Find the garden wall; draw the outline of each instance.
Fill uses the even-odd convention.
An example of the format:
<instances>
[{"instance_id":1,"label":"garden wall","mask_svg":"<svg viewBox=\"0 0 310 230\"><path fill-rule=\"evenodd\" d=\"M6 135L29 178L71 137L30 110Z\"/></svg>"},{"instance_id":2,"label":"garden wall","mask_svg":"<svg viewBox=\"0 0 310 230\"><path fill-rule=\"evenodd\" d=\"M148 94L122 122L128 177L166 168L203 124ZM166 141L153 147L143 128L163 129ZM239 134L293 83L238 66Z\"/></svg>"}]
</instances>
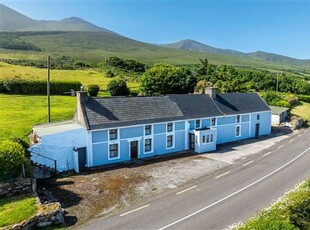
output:
<instances>
[{"instance_id":1,"label":"garden wall","mask_svg":"<svg viewBox=\"0 0 310 230\"><path fill-rule=\"evenodd\" d=\"M11 182L5 183L0 183L0 198L8 197L22 194L27 193L31 193L36 192L36 181L35 179L25 178L20 178L22 179L17 179Z\"/></svg>"}]
</instances>

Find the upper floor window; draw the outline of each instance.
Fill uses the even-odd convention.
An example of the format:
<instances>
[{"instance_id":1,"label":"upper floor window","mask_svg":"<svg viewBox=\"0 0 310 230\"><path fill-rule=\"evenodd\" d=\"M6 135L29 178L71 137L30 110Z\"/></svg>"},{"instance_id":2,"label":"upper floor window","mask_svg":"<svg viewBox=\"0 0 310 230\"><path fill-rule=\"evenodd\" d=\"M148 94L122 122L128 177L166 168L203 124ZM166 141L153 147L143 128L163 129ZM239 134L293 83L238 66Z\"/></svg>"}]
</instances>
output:
<instances>
[{"instance_id":1,"label":"upper floor window","mask_svg":"<svg viewBox=\"0 0 310 230\"><path fill-rule=\"evenodd\" d=\"M146 125L145 128L145 135L151 135L152 133L152 125Z\"/></svg>"},{"instance_id":2,"label":"upper floor window","mask_svg":"<svg viewBox=\"0 0 310 230\"><path fill-rule=\"evenodd\" d=\"M260 116L261 115L257 114L257 120L260 120Z\"/></svg>"},{"instance_id":3,"label":"upper floor window","mask_svg":"<svg viewBox=\"0 0 310 230\"><path fill-rule=\"evenodd\" d=\"M169 123L167 123L167 132L172 132L173 130L173 123L171 122Z\"/></svg>"},{"instance_id":4,"label":"upper floor window","mask_svg":"<svg viewBox=\"0 0 310 230\"><path fill-rule=\"evenodd\" d=\"M216 124L216 118L212 118L211 121L211 126L215 126Z\"/></svg>"},{"instance_id":5,"label":"upper floor window","mask_svg":"<svg viewBox=\"0 0 310 230\"><path fill-rule=\"evenodd\" d=\"M237 115L236 118L236 123L240 123L240 115Z\"/></svg>"},{"instance_id":6,"label":"upper floor window","mask_svg":"<svg viewBox=\"0 0 310 230\"><path fill-rule=\"evenodd\" d=\"M110 130L109 131L109 140L114 140L118 139L118 134L117 129L112 129Z\"/></svg>"},{"instance_id":7,"label":"upper floor window","mask_svg":"<svg viewBox=\"0 0 310 230\"><path fill-rule=\"evenodd\" d=\"M200 119L199 119L195 121L195 128L200 128Z\"/></svg>"}]
</instances>

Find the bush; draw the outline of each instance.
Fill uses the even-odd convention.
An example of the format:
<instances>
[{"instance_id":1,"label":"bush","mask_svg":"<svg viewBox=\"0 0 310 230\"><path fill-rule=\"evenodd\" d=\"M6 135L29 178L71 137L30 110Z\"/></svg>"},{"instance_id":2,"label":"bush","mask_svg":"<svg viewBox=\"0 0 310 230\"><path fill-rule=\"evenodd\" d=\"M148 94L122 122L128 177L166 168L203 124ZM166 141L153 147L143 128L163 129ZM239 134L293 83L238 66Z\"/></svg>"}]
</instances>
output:
<instances>
[{"instance_id":1,"label":"bush","mask_svg":"<svg viewBox=\"0 0 310 230\"><path fill-rule=\"evenodd\" d=\"M307 102L310 103L310 95L298 95L298 100L301 101Z\"/></svg>"},{"instance_id":2,"label":"bush","mask_svg":"<svg viewBox=\"0 0 310 230\"><path fill-rule=\"evenodd\" d=\"M290 210L290 219L292 224L302 230L310 229L310 198L309 198L305 200L304 199L302 203L295 207L291 207Z\"/></svg>"},{"instance_id":3,"label":"bush","mask_svg":"<svg viewBox=\"0 0 310 230\"><path fill-rule=\"evenodd\" d=\"M106 77L111 78L113 78L115 75L112 70L107 70L109 71L106 71L105 75L106 73Z\"/></svg>"},{"instance_id":4,"label":"bush","mask_svg":"<svg viewBox=\"0 0 310 230\"><path fill-rule=\"evenodd\" d=\"M134 97L139 95L139 91L137 90L130 90L130 96L134 96Z\"/></svg>"},{"instance_id":5,"label":"bush","mask_svg":"<svg viewBox=\"0 0 310 230\"><path fill-rule=\"evenodd\" d=\"M38 81L26 80L16 79L13 79L9 80L0 82L0 92L14 94L36 95L46 95L47 91L47 85L46 81ZM80 82L76 81L52 81L50 85L50 88L51 94L58 95L64 95L65 92L70 92L71 89L78 91L82 85Z\"/></svg>"},{"instance_id":6,"label":"bush","mask_svg":"<svg viewBox=\"0 0 310 230\"><path fill-rule=\"evenodd\" d=\"M110 81L107 87L108 91L110 92L111 96L125 96L129 95L130 92L125 81L121 79L115 79L111 81Z\"/></svg>"},{"instance_id":7,"label":"bush","mask_svg":"<svg viewBox=\"0 0 310 230\"><path fill-rule=\"evenodd\" d=\"M25 169L28 175L29 173L29 167L30 169L29 163L25 156L25 153L23 147L19 144L15 142L9 141L4 141L0 143L0 181L7 181L11 179L13 179L21 175L22 173L22 165L24 165Z\"/></svg>"},{"instance_id":8,"label":"bush","mask_svg":"<svg viewBox=\"0 0 310 230\"><path fill-rule=\"evenodd\" d=\"M90 85L89 84L88 89L89 96L93 96L94 97L98 95L100 88L98 85Z\"/></svg>"}]
</instances>

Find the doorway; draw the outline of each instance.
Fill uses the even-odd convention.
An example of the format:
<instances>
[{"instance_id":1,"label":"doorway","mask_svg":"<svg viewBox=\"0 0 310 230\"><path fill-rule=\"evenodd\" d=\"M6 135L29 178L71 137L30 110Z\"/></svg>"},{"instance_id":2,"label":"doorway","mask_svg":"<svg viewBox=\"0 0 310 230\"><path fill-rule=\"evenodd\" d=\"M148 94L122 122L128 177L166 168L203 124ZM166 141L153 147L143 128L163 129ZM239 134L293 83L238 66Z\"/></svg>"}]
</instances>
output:
<instances>
[{"instance_id":1,"label":"doorway","mask_svg":"<svg viewBox=\"0 0 310 230\"><path fill-rule=\"evenodd\" d=\"M131 141L130 144L130 151L131 159L137 159L138 157L138 141Z\"/></svg>"},{"instance_id":2,"label":"doorway","mask_svg":"<svg viewBox=\"0 0 310 230\"><path fill-rule=\"evenodd\" d=\"M81 172L85 171L86 165L86 147L81 147L83 148L77 148L78 156L78 162L79 168L79 172Z\"/></svg>"},{"instance_id":3,"label":"doorway","mask_svg":"<svg viewBox=\"0 0 310 230\"><path fill-rule=\"evenodd\" d=\"M255 127L255 137L258 137L259 135L260 124L258 122Z\"/></svg>"},{"instance_id":4,"label":"doorway","mask_svg":"<svg viewBox=\"0 0 310 230\"><path fill-rule=\"evenodd\" d=\"M195 135L191 133L189 133L189 149L194 150L195 150Z\"/></svg>"}]
</instances>

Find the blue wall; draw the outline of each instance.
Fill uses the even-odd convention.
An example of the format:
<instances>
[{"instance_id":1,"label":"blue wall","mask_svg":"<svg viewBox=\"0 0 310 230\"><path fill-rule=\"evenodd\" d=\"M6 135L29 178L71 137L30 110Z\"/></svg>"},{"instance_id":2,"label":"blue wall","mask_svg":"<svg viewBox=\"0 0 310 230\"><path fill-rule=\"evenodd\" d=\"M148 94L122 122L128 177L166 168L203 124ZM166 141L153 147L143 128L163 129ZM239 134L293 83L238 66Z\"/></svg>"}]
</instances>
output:
<instances>
[{"instance_id":1,"label":"blue wall","mask_svg":"<svg viewBox=\"0 0 310 230\"><path fill-rule=\"evenodd\" d=\"M166 146L166 123L154 124L153 127L153 134L148 137L152 137L152 142L153 152L148 153L144 153L144 125L133 127L120 128L119 131L119 140L118 140L120 152L120 159L108 160L108 147L109 143L108 138L108 131L106 130L92 132L92 140L94 144L92 144L93 159L93 166L115 163L123 161L130 161L130 141L138 140L139 144L138 154L138 158L150 157L156 155L161 155L184 150L188 142L188 130L184 130L188 122L190 129L194 129L195 120L190 121L179 121L174 123L174 147L167 149ZM217 123L215 135L214 144L206 144L197 148L197 152L204 152L212 150L219 144L228 142L241 140L255 136L255 129L256 123L260 123L260 131L259 135L265 135L270 133L271 129L271 112L262 112L249 115L241 115L241 122L236 124L236 116L221 117L217 118ZM201 127L210 127L210 118L205 118L201 120ZM236 137L236 125L240 125L241 135L240 137ZM257 119L257 114L261 115L258 121Z\"/></svg>"}]
</instances>

